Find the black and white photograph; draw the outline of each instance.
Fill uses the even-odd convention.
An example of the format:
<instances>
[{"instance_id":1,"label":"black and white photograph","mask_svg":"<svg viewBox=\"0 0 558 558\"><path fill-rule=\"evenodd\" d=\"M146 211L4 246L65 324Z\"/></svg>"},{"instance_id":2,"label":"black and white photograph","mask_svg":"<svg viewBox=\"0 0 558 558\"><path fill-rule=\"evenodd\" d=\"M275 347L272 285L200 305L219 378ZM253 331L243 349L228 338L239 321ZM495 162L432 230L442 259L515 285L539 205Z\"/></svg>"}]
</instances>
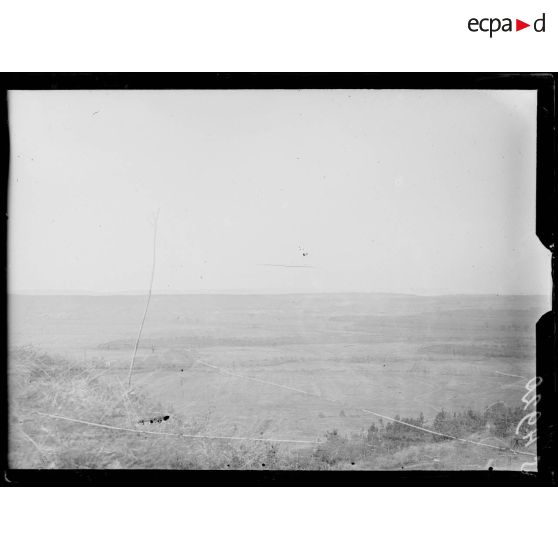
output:
<instances>
[{"instance_id":1,"label":"black and white photograph","mask_svg":"<svg viewBox=\"0 0 558 558\"><path fill-rule=\"evenodd\" d=\"M243 88L231 89L52 89L10 89L7 100L10 144L8 204L8 464L10 469L65 469L223 471L489 471L537 472L537 415L536 322L552 308L551 256L536 234L537 138L537 90L528 89Z\"/></svg>"},{"instance_id":2,"label":"black and white photograph","mask_svg":"<svg viewBox=\"0 0 558 558\"><path fill-rule=\"evenodd\" d=\"M0 498L1 552L10 558L191 557L198 558L363 558L451 558L552 556L555 546L558 472L558 251L557 16L552 2L425 2L206 0L3 1L0 42L0 199L4 236L1 311L4 333L0 358Z\"/></svg>"}]
</instances>

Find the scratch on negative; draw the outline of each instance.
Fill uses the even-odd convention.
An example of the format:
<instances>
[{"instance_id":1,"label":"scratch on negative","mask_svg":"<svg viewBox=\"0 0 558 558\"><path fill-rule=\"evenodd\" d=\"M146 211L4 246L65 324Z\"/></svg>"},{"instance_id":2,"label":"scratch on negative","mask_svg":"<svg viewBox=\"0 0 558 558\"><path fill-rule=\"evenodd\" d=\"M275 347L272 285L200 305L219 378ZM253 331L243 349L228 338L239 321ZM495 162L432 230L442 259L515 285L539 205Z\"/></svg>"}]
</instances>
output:
<instances>
[{"instance_id":1,"label":"scratch on negative","mask_svg":"<svg viewBox=\"0 0 558 558\"><path fill-rule=\"evenodd\" d=\"M315 268L315 266L303 265L293 265L273 264L267 264L263 263L265 264L257 264L255 265L262 266L274 267L293 268Z\"/></svg>"}]
</instances>

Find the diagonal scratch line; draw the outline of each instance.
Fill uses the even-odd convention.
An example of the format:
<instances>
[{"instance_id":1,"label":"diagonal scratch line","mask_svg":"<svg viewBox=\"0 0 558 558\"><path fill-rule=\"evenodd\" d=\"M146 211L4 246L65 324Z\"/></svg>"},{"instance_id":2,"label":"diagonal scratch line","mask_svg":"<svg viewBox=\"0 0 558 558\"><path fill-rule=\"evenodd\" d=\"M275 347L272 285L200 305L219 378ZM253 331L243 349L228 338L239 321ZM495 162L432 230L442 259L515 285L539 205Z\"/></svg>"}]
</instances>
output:
<instances>
[{"instance_id":1,"label":"diagonal scratch line","mask_svg":"<svg viewBox=\"0 0 558 558\"><path fill-rule=\"evenodd\" d=\"M498 371L494 371L495 375L496 374L513 377L519 378L523 380L525 380L526 379L522 376L514 374L505 373Z\"/></svg>"},{"instance_id":2,"label":"diagonal scratch line","mask_svg":"<svg viewBox=\"0 0 558 558\"><path fill-rule=\"evenodd\" d=\"M204 361L202 360L195 361L201 364L214 369L222 373L235 377L253 381L256 382L270 385L284 389L312 396L319 397L319 396L303 390L280 384L269 381L256 378L249 376L242 375L231 372L225 369Z\"/></svg>"},{"instance_id":3,"label":"diagonal scratch line","mask_svg":"<svg viewBox=\"0 0 558 558\"><path fill-rule=\"evenodd\" d=\"M421 427L384 415L362 408L358 408L358 410L383 418L390 421L399 423L434 435L456 440L465 443L488 447L502 451L509 451L515 454L519 454L533 456L537 454L530 452L525 452L511 449L511 448L502 447L457 437L447 434L445 434ZM343 404L340 401L288 386L230 372L220 367L198 359L197 362L210 367L222 373L232 376L275 386L284 389L301 393L312 397L316 397L334 403Z\"/></svg>"},{"instance_id":4,"label":"diagonal scratch line","mask_svg":"<svg viewBox=\"0 0 558 558\"><path fill-rule=\"evenodd\" d=\"M152 290L155 272L156 260L157 236L157 230L159 214L159 209L155 216L152 258L152 264L150 282L146 303L140 327L134 348L129 370L128 383L128 390L130 390L131 386L133 370L138 348L145 322L148 310L152 295Z\"/></svg>"},{"instance_id":5,"label":"diagonal scratch line","mask_svg":"<svg viewBox=\"0 0 558 558\"><path fill-rule=\"evenodd\" d=\"M198 439L230 440L241 441L256 441L282 443L300 443L304 444L325 443L321 441L284 439L262 438L257 438L233 436L215 436L205 435L183 434L168 432L162 432L119 427L72 418L59 415L55 415L37 411L33 411L37 414L55 419L63 420L95 427L103 428L112 430L123 431L141 434L152 434L164 436Z\"/></svg>"},{"instance_id":6,"label":"diagonal scratch line","mask_svg":"<svg viewBox=\"0 0 558 558\"><path fill-rule=\"evenodd\" d=\"M529 452L525 452L514 450L510 448L502 447L457 437L447 434L441 433L415 425L390 417L365 409L360 409L364 412L372 414L382 418L408 426L431 434L448 438L463 442L469 443L481 446L485 446L503 451L511 451L514 453L532 456L536 456L536 454Z\"/></svg>"}]
</instances>

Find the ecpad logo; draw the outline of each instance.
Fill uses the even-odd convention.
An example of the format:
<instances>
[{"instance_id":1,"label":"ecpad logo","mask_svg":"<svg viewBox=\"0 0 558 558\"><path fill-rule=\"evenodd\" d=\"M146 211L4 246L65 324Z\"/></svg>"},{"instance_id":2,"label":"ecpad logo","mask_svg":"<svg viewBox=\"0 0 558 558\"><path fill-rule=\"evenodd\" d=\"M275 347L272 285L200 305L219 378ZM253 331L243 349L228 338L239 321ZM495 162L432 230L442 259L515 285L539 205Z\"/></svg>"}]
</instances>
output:
<instances>
[{"instance_id":1,"label":"ecpad logo","mask_svg":"<svg viewBox=\"0 0 558 558\"><path fill-rule=\"evenodd\" d=\"M472 32L488 32L491 39L495 32L512 32L513 30L512 18L484 18L480 19L472 18L468 22L468 29ZM535 32L545 32L545 13L543 13L541 17L535 20L532 27ZM532 25L519 19L515 19L515 32L520 31L531 26Z\"/></svg>"}]
</instances>

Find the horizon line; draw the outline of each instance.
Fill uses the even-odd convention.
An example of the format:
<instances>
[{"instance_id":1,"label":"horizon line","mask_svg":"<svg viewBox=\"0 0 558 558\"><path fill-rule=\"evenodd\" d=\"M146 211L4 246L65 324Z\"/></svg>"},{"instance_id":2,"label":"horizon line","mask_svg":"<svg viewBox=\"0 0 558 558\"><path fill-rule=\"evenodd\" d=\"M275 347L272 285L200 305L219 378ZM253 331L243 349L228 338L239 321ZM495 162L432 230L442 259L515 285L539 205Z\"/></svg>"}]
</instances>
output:
<instances>
[{"instance_id":1,"label":"horizon line","mask_svg":"<svg viewBox=\"0 0 558 558\"><path fill-rule=\"evenodd\" d=\"M151 296L169 296L202 295L259 296L300 295L372 295L395 296L426 297L465 296L471 297L476 296L522 296L551 297L551 294L531 293L465 293L461 292L441 293L421 293L374 291L280 291L254 291L232 290L201 290L199 291L154 291ZM130 296L148 296L144 291L112 291L107 292L99 291L34 291L30 290L22 291L8 291L6 295L11 296Z\"/></svg>"}]
</instances>

